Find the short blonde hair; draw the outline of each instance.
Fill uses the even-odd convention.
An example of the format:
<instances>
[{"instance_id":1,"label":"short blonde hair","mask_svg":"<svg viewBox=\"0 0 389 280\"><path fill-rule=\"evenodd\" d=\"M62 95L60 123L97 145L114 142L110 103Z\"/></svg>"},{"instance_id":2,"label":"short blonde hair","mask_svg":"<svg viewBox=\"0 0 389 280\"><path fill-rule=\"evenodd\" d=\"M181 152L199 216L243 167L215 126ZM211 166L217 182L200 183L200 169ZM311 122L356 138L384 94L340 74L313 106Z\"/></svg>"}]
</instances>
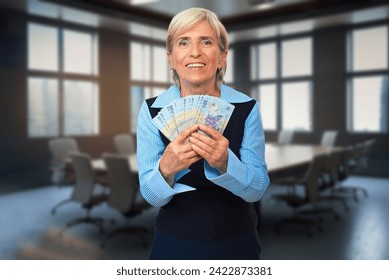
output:
<instances>
[{"instance_id":1,"label":"short blonde hair","mask_svg":"<svg viewBox=\"0 0 389 280\"><path fill-rule=\"evenodd\" d=\"M193 7L182 11L173 17L169 25L167 33L166 48L167 52L170 53L173 51L173 39L175 35L183 32L190 29L199 23L203 21L207 21L216 33L218 40L218 44L221 54L228 50L229 45L227 32L224 26L220 21L217 15L211 11L206 9L202 8ZM223 67L217 70L216 76L216 87L219 88L220 83L225 81L223 80L227 67L227 63L225 63ZM173 69L173 79L176 85L179 87L179 77L176 71Z\"/></svg>"}]
</instances>

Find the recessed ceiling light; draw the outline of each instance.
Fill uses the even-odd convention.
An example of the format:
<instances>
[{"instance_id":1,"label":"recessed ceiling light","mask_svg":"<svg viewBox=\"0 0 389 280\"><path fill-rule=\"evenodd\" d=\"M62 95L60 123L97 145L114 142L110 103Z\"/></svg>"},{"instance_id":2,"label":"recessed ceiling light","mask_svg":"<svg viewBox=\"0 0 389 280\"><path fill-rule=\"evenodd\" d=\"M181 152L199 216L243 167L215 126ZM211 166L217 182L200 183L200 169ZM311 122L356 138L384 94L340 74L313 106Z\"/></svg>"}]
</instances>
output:
<instances>
[{"instance_id":1,"label":"recessed ceiling light","mask_svg":"<svg viewBox=\"0 0 389 280\"><path fill-rule=\"evenodd\" d=\"M248 0L249 4L250 5L255 6L255 8L259 10L264 10L273 7L275 0Z\"/></svg>"},{"instance_id":2,"label":"recessed ceiling light","mask_svg":"<svg viewBox=\"0 0 389 280\"><path fill-rule=\"evenodd\" d=\"M129 0L128 2L133 5L139 5L148 4L153 2L157 2L160 0Z\"/></svg>"},{"instance_id":3,"label":"recessed ceiling light","mask_svg":"<svg viewBox=\"0 0 389 280\"><path fill-rule=\"evenodd\" d=\"M252 5L256 5L269 4L274 2L274 0L248 0L249 4Z\"/></svg>"}]
</instances>

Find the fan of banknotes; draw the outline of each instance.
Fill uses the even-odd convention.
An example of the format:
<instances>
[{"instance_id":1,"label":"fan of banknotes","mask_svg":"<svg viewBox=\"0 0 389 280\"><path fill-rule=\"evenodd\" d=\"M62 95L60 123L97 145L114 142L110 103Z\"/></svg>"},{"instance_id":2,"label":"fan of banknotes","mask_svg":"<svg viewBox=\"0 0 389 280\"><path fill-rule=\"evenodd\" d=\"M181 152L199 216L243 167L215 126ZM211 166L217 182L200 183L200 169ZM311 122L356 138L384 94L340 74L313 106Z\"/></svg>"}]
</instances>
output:
<instances>
[{"instance_id":1,"label":"fan of banknotes","mask_svg":"<svg viewBox=\"0 0 389 280\"><path fill-rule=\"evenodd\" d=\"M186 97L177 99L168 105L162 108L158 114L152 120L156 127L171 141L175 139L180 133L193 124L204 124L212 127L222 134L231 116L235 106L226 101L212 96L204 95L192 95Z\"/></svg>"}]
</instances>

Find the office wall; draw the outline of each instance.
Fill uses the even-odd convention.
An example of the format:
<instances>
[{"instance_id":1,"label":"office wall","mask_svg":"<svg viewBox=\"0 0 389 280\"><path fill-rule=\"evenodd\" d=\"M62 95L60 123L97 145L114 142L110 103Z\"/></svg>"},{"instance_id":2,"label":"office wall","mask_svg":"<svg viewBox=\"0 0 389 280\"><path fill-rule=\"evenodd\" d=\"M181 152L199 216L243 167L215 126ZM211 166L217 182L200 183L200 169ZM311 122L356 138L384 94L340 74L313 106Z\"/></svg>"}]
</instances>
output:
<instances>
[{"instance_id":1,"label":"office wall","mask_svg":"<svg viewBox=\"0 0 389 280\"><path fill-rule=\"evenodd\" d=\"M0 192L12 190L20 187L31 188L48 184L50 178L48 169L49 157L46 138L38 139L28 139L27 134L27 73L26 69L27 55L26 29L29 18L21 13L0 9L0 157ZM314 32L314 108L313 113L314 133L297 133L295 139L296 143L318 143L322 132L327 129L339 129L339 144L344 145L353 144L374 137L378 140L373 150L373 158L370 169L366 174L377 176L389 176L389 134L379 135L349 134L346 130L346 100L345 79L346 47L345 36L346 28L333 28ZM129 101L128 88L129 67L128 46L129 38L128 34L99 29L99 40L100 125L100 132L99 136L76 137L81 149L96 158L103 152L114 151L112 138L115 134L129 131ZM250 59L249 54L249 43L238 43L235 50L235 79L237 83L236 88L248 93L250 87L249 74ZM277 134L269 131L266 135L267 141L274 141Z\"/></svg>"},{"instance_id":2,"label":"office wall","mask_svg":"<svg viewBox=\"0 0 389 280\"><path fill-rule=\"evenodd\" d=\"M339 134L337 143L341 145L348 145L353 144L373 138L377 140L372 152L372 158L369 164L369 170L358 171L361 174L375 176L389 176L389 134L377 134L349 133L347 130L347 97L346 78L347 48L346 35L349 28L343 27L319 30L314 33L314 71L315 75L314 82L314 122L315 132L312 136L319 142L321 133L326 130L338 130ZM301 137L303 142L306 137Z\"/></svg>"},{"instance_id":3,"label":"office wall","mask_svg":"<svg viewBox=\"0 0 389 280\"><path fill-rule=\"evenodd\" d=\"M389 134L362 134L348 133L346 125L347 113L347 92L345 80L346 78L346 52L347 48L346 41L347 28L332 28L325 30L321 30L315 33L315 82L315 121L318 131L335 128L340 131L339 138L339 144L344 145L353 144L373 138L377 140L372 152L372 158L369 164L369 169L359 173L363 174L377 176L384 176L389 177Z\"/></svg>"},{"instance_id":4,"label":"office wall","mask_svg":"<svg viewBox=\"0 0 389 280\"><path fill-rule=\"evenodd\" d=\"M27 73L26 69L27 59L27 23L29 18L23 14L3 9L0 9L0 138L0 192L11 191L21 188L31 188L46 185L50 183L49 163L50 157L47 146L48 138L28 139L27 134ZM77 137L80 148L94 157L98 157L103 152L114 152L112 139L115 134L129 132L129 90L128 49L129 39L128 35L99 29L99 64L100 132L99 136L89 136Z\"/></svg>"},{"instance_id":5,"label":"office wall","mask_svg":"<svg viewBox=\"0 0 389 280\"><path fill-rule=\"evenodd\" d=\"M25 74L26 56L26 30L25 19L22 15L0 10L0 53L0 96L1 100L0 105L0 174L1 178L17 180L19 181L23 172L29 167L35 165L42 165L42 157L35 157L34 154L42 152L41 145L35 141L28 141L25 136L26 132L26 78Z\"/></svg>"},{"instance_id":6,"label":"office wall","mask_svg":"<svg viewBox=\"0 0 389 280\"><path fill-rule=\"evenodd\" d=\"M326 130L337 130L338 134L337 145L353 145L366 140L374 138L378 141L373 148L368 170L358 171L362 175L389 177L389 134L377 134L349 133L346 126L347 112L346 66L346 54L347 49L346 42L347 26L315 30L313 33L313 69L314 73L313 86L313 132L295 132L294 139L294 143L320 143L322 133ZM249 70L250 64L250 45L253 41L246 43L242 42L235 45L235 75L236 87L244 92L249 92L251 82ZM266 142L273 142L277 141L277 132L266 132Z\"/></svg>"},{"instance_id":7,"label":"office wall","mask_svg":"<svg viewBox=\"0 0 389 280\"><path fill-rule=\"evenodd\" d=\"M319 31L315 33L314 40L314 55L315 60L314 67L314 100L313 98L315 130L319 131L330 130L337 130L343 133L346 131L345 113L346 103L346 83L345 85L346 53L345 28L331 28L333 29Z\"/></svg>"}]
</instances>

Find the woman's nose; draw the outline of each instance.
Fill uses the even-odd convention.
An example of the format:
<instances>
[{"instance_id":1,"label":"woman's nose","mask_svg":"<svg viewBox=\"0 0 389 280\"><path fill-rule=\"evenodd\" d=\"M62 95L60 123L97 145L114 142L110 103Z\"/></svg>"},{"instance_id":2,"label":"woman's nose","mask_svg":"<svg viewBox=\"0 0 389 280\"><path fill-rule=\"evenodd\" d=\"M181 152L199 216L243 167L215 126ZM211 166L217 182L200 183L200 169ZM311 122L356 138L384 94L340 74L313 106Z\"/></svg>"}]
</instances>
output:
<instances>
[{"instance_id":1,"label":"woman's nose","mask_svg":"<svg viewBox=\"0 0 389 280\"><path fill-rule=\"evenodd\" d=\"M201 52L200 48L198 44L193 44L191 48L191 53L189 54L193 57L198 57L201 53Z\"/></svg>"}]
</instances>

